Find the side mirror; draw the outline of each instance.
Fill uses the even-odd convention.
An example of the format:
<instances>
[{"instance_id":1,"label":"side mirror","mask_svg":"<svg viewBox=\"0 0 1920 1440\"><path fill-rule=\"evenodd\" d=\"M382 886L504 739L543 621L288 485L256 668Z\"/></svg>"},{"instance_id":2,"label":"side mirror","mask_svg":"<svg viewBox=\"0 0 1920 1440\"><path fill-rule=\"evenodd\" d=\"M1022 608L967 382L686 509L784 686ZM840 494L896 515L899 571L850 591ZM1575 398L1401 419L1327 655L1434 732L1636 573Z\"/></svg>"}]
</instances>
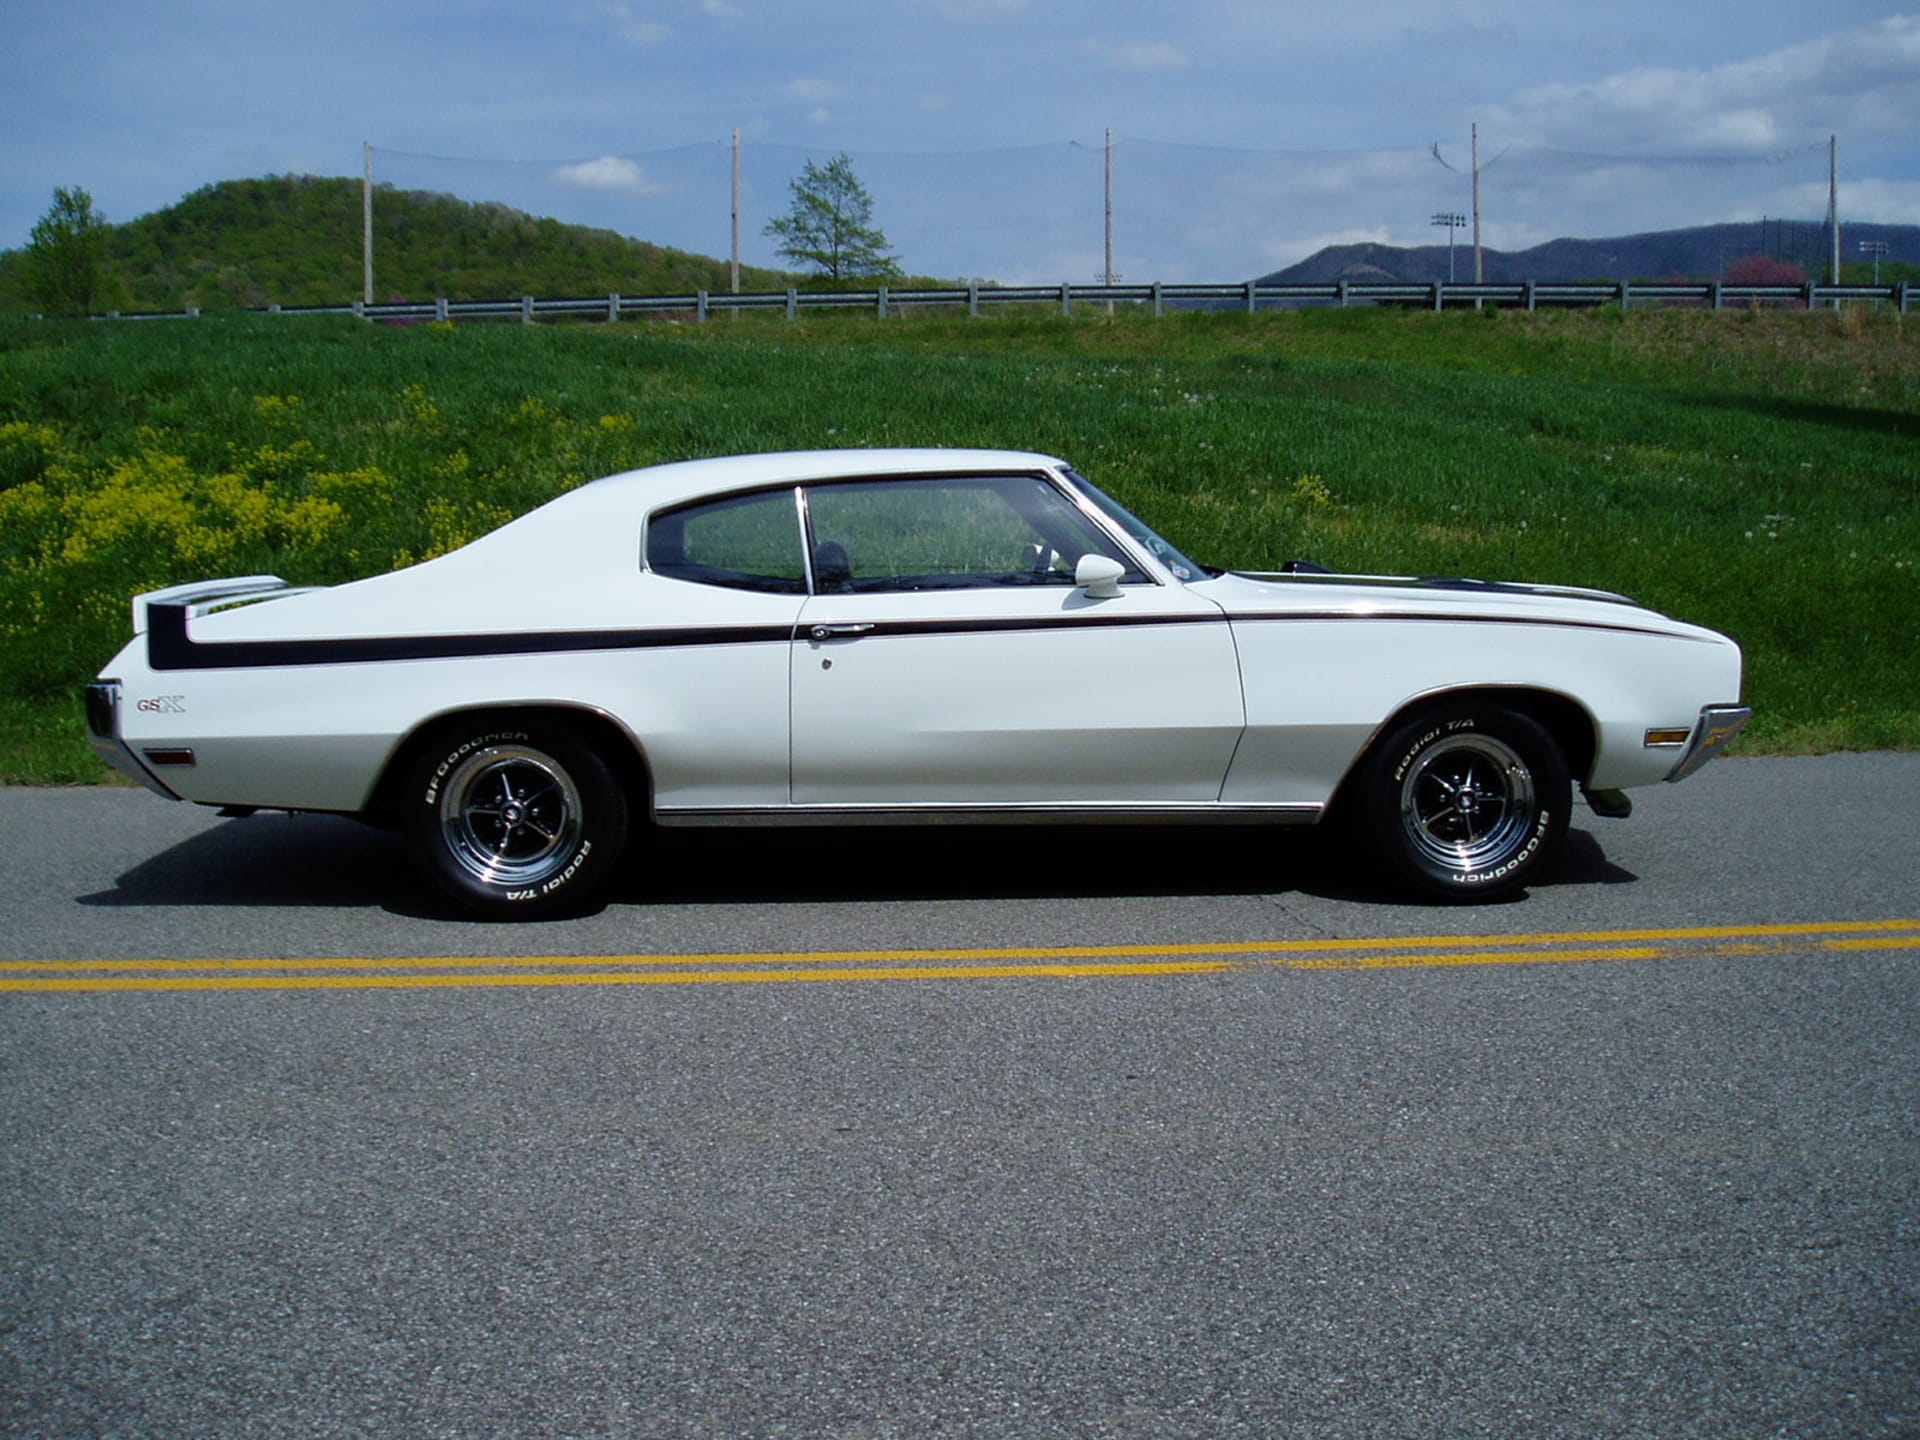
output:
<instances>
[{"instance_id":1,"label":"side mirror","mask_svg":"<svg viewBox=\"0 0 1920 1440\"><path fill-rule=\"evenodd\" d=\"M1126 571L1123 565L1109 557L1095 553L1086 553L1077 562L1074 577L1075 585L1085 590L1090 598L1098 599L1115 598L1120 594L1119 581Z\"/></svg>"}]
</instances>

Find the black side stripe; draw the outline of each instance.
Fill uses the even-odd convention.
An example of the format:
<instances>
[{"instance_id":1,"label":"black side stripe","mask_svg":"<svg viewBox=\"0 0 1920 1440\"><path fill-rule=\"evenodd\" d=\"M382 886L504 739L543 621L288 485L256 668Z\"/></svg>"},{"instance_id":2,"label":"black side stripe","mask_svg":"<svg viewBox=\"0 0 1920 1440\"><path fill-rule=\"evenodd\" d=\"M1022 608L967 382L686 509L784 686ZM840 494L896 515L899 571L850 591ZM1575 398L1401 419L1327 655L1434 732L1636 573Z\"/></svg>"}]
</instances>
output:
<instances>
[{"instance_id":1,"label":"black side stripe","mask_svg":"<svg viewBox=\"0 0 1920 1440\"><path fill-rule=\"evenodd\" d=\"M287 667L742 644L792 643L803 631L790 624L774 626L665 627L642 629L491 633L461 635L201 642L188 635L185 606L157 604L149 606L148 661L153 671ZM1222 624L1224 615L1065 615L1061 616L880 622L861 639L919 635L953 635L1044 630L1066 626L1106 628L1180 624Z\"/></svg>"},{"instance_id":2,"label":"black side stripe","mask_svg":"<svg viewBox=\"0 0 1920 1440\"><path fill-rule=\"evenodd\" d=\"M805 630L791 625L676 627L324 639L199 642L188 634L185 606L158 604L149 606L148 661L154 671L289 667L746 644L790 644ZM1543 617L1439 614L1419 611L1358 613L1348 611L1294 611L1246 615L1079 613L1048 616L875 622L871 632L824 643L864 643L892 637L1032 632L1068 627L1135 628L1156 626L1272 623L1393 622L1541 626L1684 638L1652 627Z\"/></svg>"},{"instance_id":3,"label":"black side stripe","mask_svg":"<svg viewBox=\"0 0 1920 1440\"><path fill-rule=\"evenodd\" d=\"M791 643L792 625L566 631L325 639L198 642L188 635L184 605L149 606L148 660L154 671L308 666L677 647L718 644Z\"/></svg>"}]
</instances>

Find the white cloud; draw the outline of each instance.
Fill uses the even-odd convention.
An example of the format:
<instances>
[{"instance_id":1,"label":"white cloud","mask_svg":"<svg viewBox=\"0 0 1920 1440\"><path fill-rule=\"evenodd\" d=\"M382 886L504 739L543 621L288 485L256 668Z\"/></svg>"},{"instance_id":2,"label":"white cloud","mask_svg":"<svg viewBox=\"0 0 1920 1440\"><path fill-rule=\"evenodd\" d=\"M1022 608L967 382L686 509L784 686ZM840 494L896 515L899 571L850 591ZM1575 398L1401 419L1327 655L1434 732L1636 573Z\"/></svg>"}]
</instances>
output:
<instances>
[{"instance_id":1,"label":"white cloud","mask_svg":"<svg viewBox=\"0 0 1920 1440\"><path fill-rule=\"evenodd\" d=\"M1879 223L1920 225L1920 181L1893 181L1870 179L1850 182L1843 179L1840 186L1840 207L1843 224L1851 218L1869 219Z\"/></svg>"},{"instance_id":2,"label":"white cloud","mask_svg":"<svg viewBox=\"0 0 1920 1440\"><path fill-rule=\"evenodd\" d=\"M1192 63L1188 55L1170 42L1159 41L1114 42L1091 41L1086 44L1089 51L1119 69L1138 72L1164 72L1185 69Z\"/></svg>"},{"instance_id":3,"label":"white cloud","mask_svg":"<svg viewBox=\"0 0 1920 1440\"><path fill-rule=\"evenodd\" d=\"M781 93L788 99L801 102L822 103L837 99L844 93L839 85L814 77L797 77L785 83L781 88Z\"/></svg>"},{"instance_id":4,"label":"white cloud","mask_svg":"<svg viewBox=\"0 0 1920 1440\"><path fill-rule=\"evenodd\" d=\"M672 33L670 27L663 22L640 15L628 0L616 0L616 3L603 3L597 7L597 12L609 25L615 35L630 44L643 48L651 48L665 43Z\"/></svg>"},{"instance_id":5,"label":"white cloud","mask_svg":"<svg viewBox=\"0 0 1920 1440\"><path fill-rule=\"evenodd\" d=\"M573 188L631 194L661 194L661 188L652 182L641 164L626 157L606 156L597 159L560 166L552 176L556 183Z\"/></svg>"},{"instance_id":6,"label":"white cloud","mask_svg":"<svg viewBox=\"0 0 1920 1440\"><path fill-rule=\"evenodd\" d=\"M1650 149L1760 155L1830 132L1892 139L1888 126L1901 125L1910 139L1914 114L1920 114L1920 16L1894 16L1877 23L1820 37L1753 58L1702 68L1641 68L1578 85L1552 84L1524 91L1492 117L1514 137L1577 149Z\"/></svg>"}]
</instances>

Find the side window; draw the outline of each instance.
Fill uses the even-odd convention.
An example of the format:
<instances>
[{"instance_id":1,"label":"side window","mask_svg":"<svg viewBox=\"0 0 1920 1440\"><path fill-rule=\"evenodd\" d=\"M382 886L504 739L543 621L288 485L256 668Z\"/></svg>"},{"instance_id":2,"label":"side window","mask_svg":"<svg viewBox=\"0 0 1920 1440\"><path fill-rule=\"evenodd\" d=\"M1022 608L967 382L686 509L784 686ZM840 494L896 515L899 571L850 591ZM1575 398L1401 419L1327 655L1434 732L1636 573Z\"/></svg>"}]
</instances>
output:
<instances>
[{"instance_id":1,"label":"side window","mask_svg":"<svg viewBox=\"0 0 1920 1440\"><path fill-rule=\"evenodd\" d=\"M804 594L806 588L795 494L789 489L710 501L652 517L647 529L646 564L651 571L671 578L724 587L784 594Z\"/></svg>"},{"instance_id":2,"label":"side window","mask_svg":"<svg viewBox=\"0 0 1920 1440\"><path fill-rule=\"evenodd\" d=\"M1071 586L1078 561L1086 552L1100 553L1128 566L1128 583L1150 583L1085 515L1045 480L1027 475L824 484L808 488L817 580L824 591L865 592L1031 585Z\"/></svg>"}]
</instances>

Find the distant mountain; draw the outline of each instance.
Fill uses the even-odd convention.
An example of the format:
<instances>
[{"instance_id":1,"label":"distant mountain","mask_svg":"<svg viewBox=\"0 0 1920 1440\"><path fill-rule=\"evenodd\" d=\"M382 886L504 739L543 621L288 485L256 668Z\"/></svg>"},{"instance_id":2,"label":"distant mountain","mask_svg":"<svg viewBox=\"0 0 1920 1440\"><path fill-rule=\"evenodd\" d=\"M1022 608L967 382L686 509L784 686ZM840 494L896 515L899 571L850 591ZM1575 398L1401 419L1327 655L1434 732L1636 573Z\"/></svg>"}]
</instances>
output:
<instances>
[{"instance_id":1,"label":"distant mountain","mask_svg":"<svg viewBox=\"0 0 1920 1440\"><path fill-rule=\"evenodd\" d=\"M1764 256L1796 266L1805 274L1825 280L1831 241L1825 224L1768 220L1698 227L1595 240L1559 239L1519 252L1484 250L1485 281L1493 283L1724 278L1728 268L1745 257ZM1328 247L1292 267L1261 277L1262 284L1315 284L1399 281L1425 283L1449 278L1449 252L1446 244L1415 247L1357 244ZM1842 224L1842 258L1848 282L1871 281L1871 258L1860 255L1859 241L1883 241L1889 248L1882 264L1883 279L1902 278L1898 266L1912 272L1920 263L1920 225ZM1475 278L1470 231L1461 231L1452 255L1455 277L1464 282ZM1903 277L1920 280L1920 272Z\"/></svg>"},{"instance_id":2,"label":"distant mountain","mask_svg":"<svg viewBox=\"0 0 1920 1440\"><path fill-rule=\"evenodd\" d=\"M360 179L278 176L218 183L193 192L175 205L110 229L110 267L127 286L133 310L349 304L363 294L362 187ZM495 299L528 294L551 297L627 294L678 294L729 287L727 262L658 246L614 233L535 217L508 207L380 186L374 193L375 299ZM21 312L29 308L19 289L15 251L0 254L0 309ZM783 272L743 267L742 284L748 289L781 289L797 281Z\"/></svg>"}]
</instances>

